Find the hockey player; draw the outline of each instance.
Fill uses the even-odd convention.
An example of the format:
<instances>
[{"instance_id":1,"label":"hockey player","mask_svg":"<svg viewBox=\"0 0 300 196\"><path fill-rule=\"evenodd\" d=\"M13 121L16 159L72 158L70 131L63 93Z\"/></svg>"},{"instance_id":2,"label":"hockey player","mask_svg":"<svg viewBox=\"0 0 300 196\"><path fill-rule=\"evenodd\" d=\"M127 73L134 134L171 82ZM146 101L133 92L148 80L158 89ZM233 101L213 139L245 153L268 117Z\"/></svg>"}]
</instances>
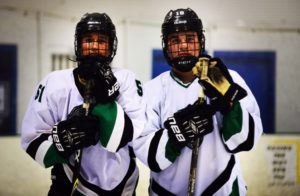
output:
<instances>
[{"instance_id":1,"label":"hockey player","mask_svg":"<svg viewBox=\"0 0 300 196\"><path fill-rule=\"evenodd\" d=\"M162 46L165 58L171 67L171 71L166 71L143 85L144 95L147 101L147 121L144 132L134 145L136 156L151 169L150 195L170 195L183 196L188 195L189 178L192 152L191 145L196 138L203 138L199 148L194 195L217 195L222 196L246 194L246 185L243 179L238 159L236 153L250 150L254 147L262 133L262 126L259 108L253 95L245 82L237 72L227 69L221 60L203 54L205 44L202 23L194 11L188 8L169 11L166 16L162 25ZM200 79L194 75L201 75L202 69L198 68L195 74L192 70L199 60L205 60L209 64L208 77ZM201 86L205 87L206 103L198 104L198 96ZM219 86L225 87L220 90Z\"/></svg>"},{"instance_id":2,"label":"hockey player","mask_svg":"<svg viewBox=\"0 0 300 196\"><path fill-rule=\"evenodd\" d=\"M115 27L108 15L104 13L86 13L76 25L75 40L75 51L78 68L56 71L47 75L39 84L35 94L31 100L23 121L21 140L22 148L36 161L44 167L54 167L51 171L52 184L49 191L49 195L70 195L72 188L72 178L75 172L75 151L82 150L81 165L79 169L79 180L75 193L82 195L134 195L138 177L138 169L132 152L131 141L138 137L144 126L144 107L141 98L142 93L141 88L133 73L127 70L119 68L111 68L110 64L116 54L117 42ZM86 105L90 105L88 111Z\"/></svg>"}]
</instances>

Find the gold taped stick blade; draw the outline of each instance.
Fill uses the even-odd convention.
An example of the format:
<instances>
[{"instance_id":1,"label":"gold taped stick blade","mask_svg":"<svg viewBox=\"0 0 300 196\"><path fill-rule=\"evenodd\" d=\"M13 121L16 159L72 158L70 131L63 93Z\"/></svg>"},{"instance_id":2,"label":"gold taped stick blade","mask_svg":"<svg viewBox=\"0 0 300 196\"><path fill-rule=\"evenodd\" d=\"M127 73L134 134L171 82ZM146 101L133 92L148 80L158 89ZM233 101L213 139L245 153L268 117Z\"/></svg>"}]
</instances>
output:
<instances>
[{"instance_id":1,"label":"gold taped stick blade","mask_svg":"<svg viewBox=\"0 0 300 196\"><path fill-rule=\"evenodd\" d=\"M208 63L206 62L202 62L202 66L201 75L200 79L202 80L206 80L207 79L208 67ZM203 90L202 88L199 92L199 103L202 104L205 102L205 95Z\"/></svg>"},{"instance_id":2,"label":"gold taped stick blade","mask_svg":"<svg viewBox=\"0 0 300 196\"><path fill-rule=\"evenodd\" d=\"M208 78L207 73L208 75L208 64L207 63L203 63L202 67L201 76L201 80L204 80Z\"/></svg>"},{"instance_id":3,"label":"gold taped stick blade","mask_svg":"<svg viewBox=\"0 0 300 196\"><path fill-rule=\"evenodd\" d=\"M202 57L203 58L199 58L198 61L192 69L193 74L201 79L201 80L206 79L207 79L208 68L209 60L208 58ZM205 99L205 95L202 88L201 88L199 92L199 103L202 104L204 103Z\"/></svg>"},{"instance_id":4,"label":"gold taped stick blade","mask_svg":"<svg viewBox=\"0 0 300 196\"><path fill-rule=\"evenodd\" d=\"M85 115L88 116L90 105L90 103L83 103L83 107L85 110Z\"/></svg>"},{"instance_id":5,"label":"gold taped stick blade","mask_svg":"<svg viewBox=\"0 0 300 196\"><path fill-rule=\"evenodd\" d=\"M200 72L199 72L197 64L192 68L192 71L195 76L200 77Z\"/></svg>"},{"instance_id":6,"label":"gold taped stick blade","mask_svg":"<svg viewBox=\"0 0 300 196\"><path fill-rule=\"evenodd\" d=\"M206 80L207 78L209 62L209 58L203 57L202 57L198 59L198 61L192 69L193 74L200 78L202 80Z\"/></svg>"}]
</instances>

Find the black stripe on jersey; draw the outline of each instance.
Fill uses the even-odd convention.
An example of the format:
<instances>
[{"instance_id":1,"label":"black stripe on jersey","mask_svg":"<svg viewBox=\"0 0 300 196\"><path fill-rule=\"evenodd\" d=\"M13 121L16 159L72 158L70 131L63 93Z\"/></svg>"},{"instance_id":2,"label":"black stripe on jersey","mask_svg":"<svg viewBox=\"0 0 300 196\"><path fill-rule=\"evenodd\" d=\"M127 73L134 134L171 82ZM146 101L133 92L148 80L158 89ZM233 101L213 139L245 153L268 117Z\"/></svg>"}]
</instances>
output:
<instances>
[{"instance_id":1,"label":"black stripe on jersey","mask_svg":"<svg viewBox=\"0 0 300 196\"><path fill-rule=\"evenodd\" d=\"M35 139L31 142L26 150L27 153L34 159L35 159L35 156L38 149L41 144L42 143L46 140L48 139L49 135L50 134L42 134L37 138Z\"/></svg>"},{"instance_id":2,"label":"black stripe on jersey","mask_svg":"<svg viewBox=\"0 0 300 196\"><path fill-rule=\"evenodd\" d=\"M51 177L52 183L50 187L50 189L48 193L48 196L69 195L71 194L72 189L72 185L64 171L62 164L55 164L51 170Z\"/></svg>"},{"instance_id":3,"label":"black stripe on jersey","mask_svg":"<svg viewBox=\"0 0 300 196\"><path fill-rule=\"evenodd\" d=\"M133 137L133 127L131 119L128 117L126 113L124 113L125 122L124 129L120 143L117 149L117 151L121 148L125 146L128 142L132 141Z\"/></svg>"},{"instance_id":4,"label":"black stripe on jersey","mask_svg":"<svg viewBox=\"0 0 300 196\"><path fill-rule=\"evenodd\" d=\"M134 151L132 147L130 146L128 146L129 152L130 157L132 158L136 158L135 152Z\"/></svg>"},{"instance_id":5,"label":"black stripe on jersey","mask_svg":"<svg viewBox=\"0 0 300 196\"><path fill-rule=\"evenodd\" d=\"M148 164L150 169L155 172L160 172L161 170L156 160L156 156L158 145L160 141L163 131L163 129L160 129L160 130L156 132L150 144L148 155Z\"/></svg>"},{"instance_id":6,"label":"black stripe on jersey","mask_svg":"<svg viewBox=\"0 0 300 196\"><path fill-rule=\"evenodd\" d=\"M234 153L240 152L243 151L247 151L251 150L254 144L254 136L255 132L254 123L253 117L249 114L249 130L248 134L247 139L236 148L232 150L231 150L226 147L229 152Z\"/></svg>"},{"instance_id":7,"label":"black stripe on jersey","mask_svg":"<svg viewBox=\"0 0 300 196\"><path fill-rule=\"evenodd\" d=\"M153 179L151 179L151 184L150 186L152 191L158 195L161 196L174 196L176 195L170 192L160 185Z\"/></svg>"},{"instance_id":8,"label":"black stripe on jersey","mask_svg":"<svg viewBox=\"0 0 300 196\"><path fill-rule=\"evenodd\" d=\"M235 160L234 155L231 155L231 157L225 169L210 185L205 189L201 195L202 196L210 196L217 192L229 179L232 172L232 170L235 164Z\"/></svg>"},{"instance_id":9,"label":"black stripe on jersey","mask_svg":"<svg viewBox=\"0 0 300 196\"><path fill-rule=\"evenodd\" d=\"M82 185L91 190L99 195L104 196L117 195L121 195L125 187L126 183L130 177L131 177L134 172L136 168L136 163L134 159L131 159L129 167L127 172L124 178L120 183L118 186L117 186L112 190L105 190L95 185L90 183L84 179L83 179L81 175L79 176L79 180L82 184ZM69 167L73 169L72 170L75 168L68 164ZM137 182L135 183L138 183L138 179ZM135 187L136 189L136 186Z\"/></svg>"}]
</instances>

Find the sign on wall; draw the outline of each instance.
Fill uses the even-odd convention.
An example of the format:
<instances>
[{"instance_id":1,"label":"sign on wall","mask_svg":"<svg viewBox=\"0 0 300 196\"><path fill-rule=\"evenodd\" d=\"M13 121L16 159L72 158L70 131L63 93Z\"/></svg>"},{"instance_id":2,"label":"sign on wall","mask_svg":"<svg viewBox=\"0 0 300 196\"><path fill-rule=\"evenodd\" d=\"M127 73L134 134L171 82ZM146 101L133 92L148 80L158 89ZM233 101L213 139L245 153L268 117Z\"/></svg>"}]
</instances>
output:
<instances>
[{"instance_id":1,"label":"sign on wall","mask_svg":"<svg viewBox=\"0 0 300 196\"><path fill-rule=\"evenodd\" d=\"M296 185L300 185L300 148L300 144L299 140L288 139L284 140L275 140L271 143L267 145L265 150L268 172L269 186L271 187L275 186L278 187L282 186L283 187L291 187Z\"/></svg>"},{"instance_id":2,"label":"sign on wall","mask_svg":"<svg viewBox=\"0 0 300 196\"><path fill-rule=\"evenodd\" d=\"M16 133L16 69L17 47L14 45L4 45L0 44L0 135L12 135Z\"/></svg>"}]
</instances>

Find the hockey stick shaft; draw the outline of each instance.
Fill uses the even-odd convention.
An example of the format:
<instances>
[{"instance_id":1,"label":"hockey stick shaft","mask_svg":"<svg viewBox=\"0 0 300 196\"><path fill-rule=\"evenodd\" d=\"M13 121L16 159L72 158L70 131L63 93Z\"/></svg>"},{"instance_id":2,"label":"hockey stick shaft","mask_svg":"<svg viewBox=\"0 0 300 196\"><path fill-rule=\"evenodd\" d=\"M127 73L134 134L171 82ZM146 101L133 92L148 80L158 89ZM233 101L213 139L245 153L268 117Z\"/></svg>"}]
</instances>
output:
<instances>
[{"instance_id":1,"label":"hockey stick shaft","mask_svg":"<svg viewBox=\"0 0 300 196\"><path fill-rule=\"evenodd\" d=\"M79 182L79 176L81 164L82 154L82 149L78 149L75 153L75 160L73 176L72 181L72 187L71 196L73 196L76 194L76 190ZM93 80L88 80L86 84L85 89L84 100L83 107L85 110L85 116L88 116L91 102L91 93L93 84Z\"/></svg>"},{"instance_id":2,"label":"hockey stick shaft","mask_svg":"<svg viewBox=\"0 0 300 196\"><path fill-rule=\"evenodd\" d=\"M189 179L188 196L192 196L195 195L195 186L197 171L198 160L199 152L199 148L202 143L203 139L203 137L199 138L198 138L192 142L192 155L191 162ZM201 73L201 79L205 78L207 77L208 67L208 59L199 59L200 67L202 68ZM199 92L199 104L205 104L205 95L203 89L201 88Z\"/></svg>"},{"instance_id":3,"label":"hockey stick shaft","mask_svg":"<svg viewBox=\"0 0 300 196\"><path fill-rule=\"evenodd\" d=\"M188 195L191 196L193 196L195 193L195 186L197 170L197 166L199 151L199 147L201 144L203 140L203 138L197 138L192 144L192 151L191 166L190 170L189 185Z\"/></svg>"}]
</instances>

